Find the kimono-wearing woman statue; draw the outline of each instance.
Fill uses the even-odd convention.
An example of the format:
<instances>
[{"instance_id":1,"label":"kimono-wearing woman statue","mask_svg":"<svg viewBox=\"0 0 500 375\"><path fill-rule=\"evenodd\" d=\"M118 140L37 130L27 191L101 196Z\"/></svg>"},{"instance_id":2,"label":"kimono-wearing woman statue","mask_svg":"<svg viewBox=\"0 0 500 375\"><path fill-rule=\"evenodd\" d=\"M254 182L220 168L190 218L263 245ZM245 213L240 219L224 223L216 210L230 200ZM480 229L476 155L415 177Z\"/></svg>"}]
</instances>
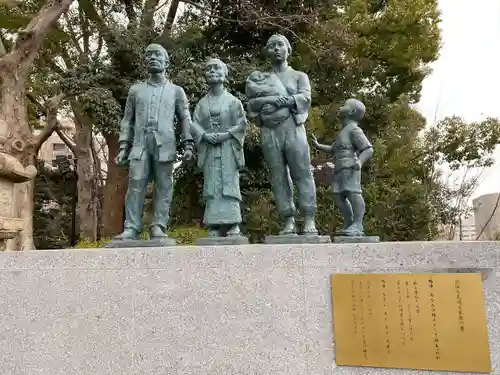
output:
<instances>
[{"instance_id":1,"label":"kimono-wearing woman statue","mask_svg":"<svg viewBox=\"0 0 500 375\"><path fill-rule=\"evenodd\" d=\"M197 104L194 111L192 127L196 136L198 155L198 166L202 169L204 177L203 196L205 207L203 222L209 228L209 236L219 237L226 236L241 236L239 225L242 221L240 207L241 197L239 179L239 172L245 165L243 147L247 123L244 109L242 103L225 89L224 84L228 75L228 68L220 59L211 59L205 65L205 77L209 87L209 91Z\"/></svg>"}]
</instances>

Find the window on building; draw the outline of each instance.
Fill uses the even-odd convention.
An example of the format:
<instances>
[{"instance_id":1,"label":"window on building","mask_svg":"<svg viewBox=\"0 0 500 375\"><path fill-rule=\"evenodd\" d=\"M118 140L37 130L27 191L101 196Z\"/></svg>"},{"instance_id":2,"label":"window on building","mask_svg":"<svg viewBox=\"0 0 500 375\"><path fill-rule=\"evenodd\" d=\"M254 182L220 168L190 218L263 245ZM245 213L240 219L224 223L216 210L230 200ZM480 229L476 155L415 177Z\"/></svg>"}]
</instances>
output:
<instances>
[{"instance_id":1,"label":"window on building","mask_svg":"<svg viewBox=\"0 0 500 375\"><path fill-rule=\"evenodd\" d=\"M66 146L65 145L64 143L55 143L51 146L53 147L53 151L65 151Z\"/></svg>"}]
</instances>

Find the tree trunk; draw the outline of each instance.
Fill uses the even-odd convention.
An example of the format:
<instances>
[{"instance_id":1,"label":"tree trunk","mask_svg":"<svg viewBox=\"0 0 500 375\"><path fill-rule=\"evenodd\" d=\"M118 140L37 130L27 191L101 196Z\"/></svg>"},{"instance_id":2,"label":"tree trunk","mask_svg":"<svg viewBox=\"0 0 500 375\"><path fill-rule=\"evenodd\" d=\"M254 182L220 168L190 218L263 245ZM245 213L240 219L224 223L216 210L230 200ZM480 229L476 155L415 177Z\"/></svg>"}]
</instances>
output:
<instances>
[{"instance_id":1,"label":"tree trunk","mask_svg":"<svg viewBox=\"0 0 500 375\"><path fill-rule=\"evenodd\" d=\"M118 151L118 135L105 135L106 142L108 147L108 153L107 176L103 194L103 200L102 223L103 223L102 234L102 238L109 238L123 231L124 219L123 215L124 211L125 196L128 183L128 173L127 169L117 166L114 160Z\"/></svg>"},{"instance_id":2,"label":"tree trunk","mask_svg":"<svg viewBox=\"0 0 500 375\"><path fill-rule=\"evenodd\" d=\"M91 128L77 125L77 131L75 136L77 167L78 181L77 185L78 195L78 201L76 210L79 226L80 239L84 239L92 241L97 241L97 221L95 205L96 205L95 188L95 182L92 156L90 147L91 137Z\"/></svg>"},{"instance_id":3,"label":"tree trunk","mask_svg":"<svg viewBox=\"0 0 500 375\"><path fill-rule=\"evenodd\" d=\"M84 239L92 241L97 241L97 225L98 221L96 208L97 202L96 175L93 166L93 161L91 145L92 139L92 124L85 116L82 112L79 103L75 101L71 101L73 112L75 116L75 124L76 128L75 141L75 156L77 160L77 168L78 180L77 184L78 198L76 213L78 219L80 239Z\"/></svg>"},{"instance_id":4,"label":"tree trunk","mask_svg":"<svg viewBox=\"0 0 500 375\"><path fill-rule=\"evenodd\" d=\"M24 101L25 93L24 83L16 79L18 75L18 68L10 66L10 69L5 69L0 76L0 121L1 151L14 156L25 166L33 164L35 139L28 125L26 109ZM25 223L24 230L14 239L7 241L6 246L6 250L21 250L34 249L33 232L33 217L34 203L33 190L34 180L24 183L14 185L14 212L16 216L22 218Z\"/></svg>"},{"instance_id":5,"label":"tree trunk","mask_svg":"<svg viewBox=\"0 0 500 375\"><path fill-rule=\"evenodd\" d=\"M53 0L46 3L24 29L19 30L16 43L10 52L0 57L0 150L17 158L24 166L33 165L35 157L37 138L33 135L28 122L25 100L26 89L25 84L31 67L38 53L46 35L59 18L70 6L73 0ZM18 239L19 249L34 249L33 234L33 204L34 180L15 187L16 195L14 199L18 204L15 210L25 222L25 228Z\"/></svg>"},{"instance_id":6,"label":"tree trunk","mask_svg":"<svg viewBox=\"0 0 500 375\"><path fill-rule=\"evenodd\" d=\"M107 156L102 148L101 144L98 143L95 138L93 134L91 144L91 150L93 162L94 174L96 178L95 183L95 189L96 189L94 198L95 200L95 204L93 207L95 208L96 226L96 230L97 238L101 238L102 226L102 191L105 184L105 179L102 168L101 164L103 159Z\"/></svg>"}]
</instances>

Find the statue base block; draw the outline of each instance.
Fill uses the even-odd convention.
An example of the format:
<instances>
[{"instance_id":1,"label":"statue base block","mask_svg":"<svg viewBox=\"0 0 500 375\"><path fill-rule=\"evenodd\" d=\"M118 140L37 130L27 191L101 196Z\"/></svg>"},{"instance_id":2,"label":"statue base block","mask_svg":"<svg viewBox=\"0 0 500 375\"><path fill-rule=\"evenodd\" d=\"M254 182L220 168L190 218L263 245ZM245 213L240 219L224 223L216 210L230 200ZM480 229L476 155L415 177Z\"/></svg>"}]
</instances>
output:
<instances>
[{"instance_id":1,"label":"statue base block","mask_svg":"<svg viewBox=\"0 0 500 375\"><path fill-rule=\"evenodd\" d=\"M107 248L124 248L147 247L163 247L176 246L176 239L167 237L166 238L162 238L146 240L113 240L103 245Z\"/></svg>"},{"instance_id":2,"label":"statue base block","mask_svg":"<svg viewBox=\"0 0 500 375\"><path fill-rule=\"evenodd\" d=\"M335 352L339 347L338 337L334 334L332 304L332 274L379 273L477 273L481 274L487 320L492 371L489 375L500 375L500 241L410 241L356 244L268 245L140 248L118 249L68 249L0 252L1 346L0 375L36 374L103 375L234 375L463 375L475 373L461 372L396 369L337 365ZM474 321L477 306L468 306L463 292L464 304L466 328L482 327ZM438 318L438 329L444 325L459 327L458 315L447 317ZM421 285L421 307L428 301L426 285ZM397 329L391 339L399 333L399 307L393 315ZM455 289L444 304L457 304ZM409 344L408 315L405 315L405 338ZM384 338L380 336L381 348L367 348L384 353ZM432 341L422 350L434 355ZM357 337L361 336L361 324L359 315ZM457 336L468 334L457 330Z\"/></svg>"},{"instance_id":3,"label":"statue base block","mask_svg":"<svg viewBox=\"0 0 500 375\"><path fill-rule=\"evenodd\" d=\"M380 240L379 236L355 236L337 235L333 235L332 237L333 243L378 243L381 241Z\"/></svg>"},{"instance_id":4,"label":"statue base block","mask_svg":"<svg viewBox=\"0 0 500 375\"><path fill-rule=\"evenodd\" d=\"M302 235L293 234L289 235L276 235L266 236L263 243L270 244L321 244L330 243L331 241L329 236L311 235Z\"/></svg>"},{"instance_id":5,"label":"statue base block","mask_svg":"<svg viewBox=\"0 0 500 375\"><path fill-rule=\"evenodd\" d=\"M197 239L196 245L201 246L209 246L220 245L224 246L229 245L245 245L250 243L247 238L243 236L229 236L227 237L205 237Z\"/></svg>"}]
</instances>

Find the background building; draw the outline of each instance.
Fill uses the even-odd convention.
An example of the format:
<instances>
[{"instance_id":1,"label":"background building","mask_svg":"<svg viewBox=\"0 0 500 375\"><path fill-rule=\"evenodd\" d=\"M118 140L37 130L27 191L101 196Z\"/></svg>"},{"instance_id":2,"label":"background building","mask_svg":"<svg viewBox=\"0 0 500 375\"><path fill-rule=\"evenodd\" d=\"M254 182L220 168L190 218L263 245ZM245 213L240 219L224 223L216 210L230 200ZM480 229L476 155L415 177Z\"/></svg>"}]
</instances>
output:
<instances>
[{"instance_id":1,"label":"background building","mask_svg":"<svg viewBox=\"0 0 500 375\"><path fill-rule=\"evenodd\" d=\"M55 161L57 156L64 156L73 159L74 155L58 135L56 132L53 132L51 136L43 143L40 149L38 154L39 158L47 162L52 163L53 166L55 166ZM75 127L73 122L69 119L61 119L60 122L63 128L64 133L67 134L70 139L74 139L75 131Z\"/></svg>"},{"instance_id":2,"label":"background building","mask_svg":"<svg viewBox=\"0 0 500 375\"><path fill-rule=\"evenodd\" d=\"M461 228L458 228L458 235L460 239L460 235L463 241L471 241L476 240L476 234L475 219L474 215L470 215L462 220L461 224Z\"/></svg>"},{"instance_id":3,"label":"background building","mask_svg":"<svg viewBox=\"0 0 500 375\"><path fill-rule=\"evenodd\" d=\"M471 215L470 216L463 218L460 224L455 226L445 225L441 226L439 235L437 239L440 240L466 241L472 241L476 240L475 216Z\"/></svg>"},{"instance_id":4,"label":"background building","mask_svg":"<svg viewBox=\"0 0 500 375\"><path fill-rule=\"evenodd\" d=\"M498 239L500 236L500 210L499 193L484 194L473 200L473 206L475 222L476 233L481 234L479 238L481 240L489 240Z\"/></svg>"},{"instance_id":5,"label":"background building","mask_svg":"<svg viewBox=\"0 0 500 375\"><path fill-rule=\"evenodd\" d=\"M70 149L63 141L56 132L53 132L49 138L43 143L39 151L38 157L56 167L56 159L62 156L71 160L74 159L74 155ZM100 168L103 175L104 182L105 182L107 169L108 149L104 137L99 134L93 138L95 151L100 161ZM74 122L70 119L59 119L64 132L71 140L74 140L76 129Z\"/></svg>"}]
</instances>

